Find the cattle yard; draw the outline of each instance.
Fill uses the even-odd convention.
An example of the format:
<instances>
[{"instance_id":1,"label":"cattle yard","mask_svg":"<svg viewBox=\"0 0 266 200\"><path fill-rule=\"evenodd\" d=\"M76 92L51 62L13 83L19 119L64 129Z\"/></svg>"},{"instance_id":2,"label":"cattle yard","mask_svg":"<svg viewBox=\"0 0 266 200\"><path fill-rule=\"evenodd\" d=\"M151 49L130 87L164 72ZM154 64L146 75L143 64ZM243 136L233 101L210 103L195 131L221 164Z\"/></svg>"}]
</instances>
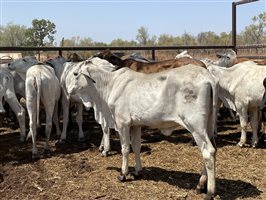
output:
<instances>
[{"instance_id":1,"label":"cattle yard","mask_svg":"<svg viewBox=\"0 0 266 200\"><path fill-rule=\"evenodd\" d=\"M123 183L119 182L116 178L121 168L121 155L119 137L114 132L111 136L111 155L103 158L99 153L98 148L102 135L101 128L94 119L93 112L84 113L84 122L85 142L78 143L78 129L75 123L70 128L66 144L58 145L54 130L52 134L51 145L52 152L51 157L45 157L41 155L40 159L31 160L31 142L23 143L19 142L19 130L14 122L17 119L1 118L0 145L1 165L0 171L2 180L0 184L0 195L2 199L179 199L199 199L205 197L194 192L199 178L202 165L202 157L197 147L188 145L192 135L180 126L171 136L164 136L156 130L143 128L142 135L141 157L144 169L141 180L129 180ZM217 195L214 199L266 199L266 183L265 176L266 172L265 153L266 144L262 144L259 148L241 147L236 146L240 136L239 121L233 122L224 111L218 120L217 161ZM38 134L37 147L41 150L45 142L44 136ZM130 152L130 166L133 166L134 155ZM249 143L251 134L249 127ZM45 132L43 126L40 132Z\"/></svg>"}]
</instances>

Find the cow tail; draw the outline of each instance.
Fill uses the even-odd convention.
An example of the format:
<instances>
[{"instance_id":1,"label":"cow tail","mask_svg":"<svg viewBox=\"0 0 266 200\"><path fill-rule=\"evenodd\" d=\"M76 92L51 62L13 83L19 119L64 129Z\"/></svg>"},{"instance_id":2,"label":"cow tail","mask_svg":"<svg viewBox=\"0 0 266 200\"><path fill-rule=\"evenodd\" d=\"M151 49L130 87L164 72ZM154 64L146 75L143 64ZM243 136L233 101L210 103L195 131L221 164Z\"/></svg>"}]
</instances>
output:
<instances>
[{"instance_id":1,"label":"cow tail","mask_svg":"<svg viewBox=\"0 0 266 200\"><path fill-rule=\"evenodd\" d=\"M216 146L215 142L215 138L216 132L215 134L217 127L217 110L218 92L218 86L217 81L214 80L214 81L210 83L211 93L211 106L209 122L212 122L208 124L210 124L209 131L209 136L214 146L215 148Z\"/></svg>"},{"instance_id":2,"label":"cow tail","mask_svg":"<svg viewBox=\"0 0 266 200\"><path fill-rule=\"evenodd\" d=\"M42 75L36 77L36 82L37 98L37 103L36 101L37 105L37 127L41 126L40 125L39 117L40 111L40 104L41 88L41 76Z\"/></svg>"}]
</instances>

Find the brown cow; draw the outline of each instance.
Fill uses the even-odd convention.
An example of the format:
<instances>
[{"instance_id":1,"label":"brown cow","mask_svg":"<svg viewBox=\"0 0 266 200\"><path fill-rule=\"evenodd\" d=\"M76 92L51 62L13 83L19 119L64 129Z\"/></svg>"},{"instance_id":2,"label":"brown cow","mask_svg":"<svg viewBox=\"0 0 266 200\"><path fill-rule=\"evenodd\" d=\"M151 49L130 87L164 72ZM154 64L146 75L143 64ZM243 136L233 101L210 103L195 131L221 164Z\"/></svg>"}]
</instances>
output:
<instances>
[{"instance_id":1,"label":"brown cow","mask_svg":"<svg viewBox=\"0 0 266 200\"><path fill-rule=\"evenodd\" d=\"M105 50L95 55L95 57L100 57L98 58L104 59L113 64L118 66L120 68L124 67L128 67L135 71L141 72L144 73L154 73L168 69L175 68L190 64L198 65L198 66L206 68L205 64L202 62L198 60L192 58L184 57L176 59L173 59L156 62L149 62L145 61L145 62L138 61L133 58L129 57L125 59L121 59L121 58L117 56L108 49Z\"/></svg>"}]
</instances>

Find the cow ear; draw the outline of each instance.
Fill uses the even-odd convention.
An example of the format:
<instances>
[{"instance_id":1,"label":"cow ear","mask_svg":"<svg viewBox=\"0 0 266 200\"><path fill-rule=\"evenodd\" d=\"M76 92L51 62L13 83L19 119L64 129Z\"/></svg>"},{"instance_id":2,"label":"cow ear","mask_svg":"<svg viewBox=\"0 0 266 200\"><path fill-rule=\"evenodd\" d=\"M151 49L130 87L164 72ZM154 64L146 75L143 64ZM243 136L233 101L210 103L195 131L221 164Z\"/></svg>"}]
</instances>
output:
<instances>
[{"instance_id":1,"label":"cow ear","mask_svg":"<svg viewBox=\"0 0 266 200\"><path fill-rule=\"evenodd\" d=\"M216 53L216 56L219 58L224 57L224 54L220 53Z\"/></svg>"}]
</instances>

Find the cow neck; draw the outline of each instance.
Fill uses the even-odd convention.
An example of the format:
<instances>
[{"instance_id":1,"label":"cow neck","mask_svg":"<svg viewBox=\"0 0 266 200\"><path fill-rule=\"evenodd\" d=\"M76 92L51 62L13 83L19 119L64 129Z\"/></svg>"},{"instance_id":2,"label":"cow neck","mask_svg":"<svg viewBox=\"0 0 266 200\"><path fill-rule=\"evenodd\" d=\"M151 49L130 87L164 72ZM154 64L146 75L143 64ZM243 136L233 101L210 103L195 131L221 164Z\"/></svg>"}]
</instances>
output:
<instances>
[{"instance_id":1,"label":"cow neck","mask_svg":"<svg viewBox=\"0 0 266 200\"><path fill-rule=\"evenodd\" d=\"M112 112L110 108L113 105L108 105L109 101L110 95L113 89L116 89L113 86L116 79L124 70L122 69L119 70L114 72L100 69L96 67L97 68L91 69L89 71L92 79L94 79L96 83L93 84L96 91L91 91L91 93L90 97L92 101L92 105L94 109L95 119L101 124L105 126L106 125L110 128L116 128L115 122L114 119Z\"/></svg>"}]
</instances>

